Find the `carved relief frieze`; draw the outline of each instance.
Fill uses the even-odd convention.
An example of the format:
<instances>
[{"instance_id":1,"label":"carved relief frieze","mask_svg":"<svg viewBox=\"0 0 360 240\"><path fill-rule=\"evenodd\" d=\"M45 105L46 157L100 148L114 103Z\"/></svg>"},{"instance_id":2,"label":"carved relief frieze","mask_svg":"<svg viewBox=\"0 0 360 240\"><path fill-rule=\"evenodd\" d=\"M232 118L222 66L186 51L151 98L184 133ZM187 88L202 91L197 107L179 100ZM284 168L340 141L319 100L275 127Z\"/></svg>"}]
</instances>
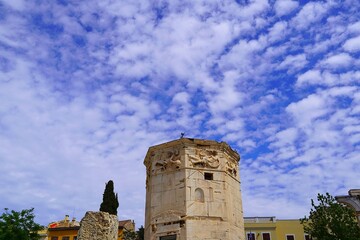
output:
<instances>
[{"instance_id":1,"label":"carved relief frieze","mask_svg":"<svg viewBox=\"0 0 360 240\"><path fill-rule=\"evenodd\" d=\"M226 168L226 172L235 177L237 176L238 167L237 164L231 161L227 161L226 163L225 170Z\"/></svg>"},{"instance_id":2,"label":"carved relief frieze","mask_svg":"<svg viewBox=\"0 0 360 240\"><path fill-rule=\"evenodd\" d=\"M193 167L208 168L218 168L220 164L220 162L217 151L211 150L200 149L196 149L195 151L195 155L192 155L188 154L188 158L190 162Z\"/></svg>"},{"instance_id":3,"label":"carved relief frieze","mask_svg":"<svg viewBox=\"0 0 360 240\"><path fill-rule=\"evenodd\" d=\"M152 171L154 173L165 172L163 171L174 170L179 169L181 165L181 160L180 151L177 147L177 149L172 149L159 152L153 156L152 157L153 166Z\"/></svg>"}]
</instances>

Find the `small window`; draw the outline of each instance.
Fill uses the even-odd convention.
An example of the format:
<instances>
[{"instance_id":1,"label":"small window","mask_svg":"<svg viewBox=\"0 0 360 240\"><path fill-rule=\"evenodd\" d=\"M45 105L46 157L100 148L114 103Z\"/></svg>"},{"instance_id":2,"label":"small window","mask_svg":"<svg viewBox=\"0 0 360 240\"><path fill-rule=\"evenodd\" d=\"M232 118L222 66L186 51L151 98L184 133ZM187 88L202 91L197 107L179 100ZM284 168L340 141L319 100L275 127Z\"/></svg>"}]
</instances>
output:
<instances>
[{"instance_id":1,"label":"small window","mask_svg":"<svg viewBox=\"0 0 360 240\"><path fill-rule=\"evenodd\" d=\"M70 240L70 237L69 236L66 236L62 237L62 240Z\"/></svg>"},{"instance_id":2,"label":"small window","mask_svg":"<svg viewBox=\"0 0 360 240\"><path fill-rule=\"evenodd\" d=\"M77 236L75 236L74 235L73 240L77 240Z\"/></svg>"},{"instance_id":3,"label":"small window","mask_svg":"<svg viewBox=\"0 0 360 240\"><path fill-rule=\"evenodd\" d=\"M213 180L213 173L209 173L205 172L204 175L204 179L207 180Z\"/></svg>"},{"instance_id":4,"label":"small window","mask_svg":"<svg viewBox=\"0 0 360 240\"><path fill-rule=\"evenodd\" d=\"M265 240L271 240L270 233L262 233L262 239Z\"/></svg>"},{"instance_id":5,"label":"small window","mask_svg":"<svg viewBox=\"0 0 360 240\"><path fill-rule=\"evenodd\" d=\"M51 240L58 240L58 237L57 236L53 236L52 238L51 236Z\"/></svg>"},{"instance_id":6,"label":"small window","mask_svg":"<svg viewBox=\"0 0 360 240\"><path fill-rule=\"evenodd\" d=\"M295 240L295 236L293 235L286 235L286 240Z\"/></svg>"},{"instance_id":7,"label":"small window","mask_svg":"<svg viewBox=\"0 0 360 240\"><path fill-rule=\"evenodd\" d=\"M255 240L255 233L247 233L247 240Z\"/></svg>"}]
</instances>

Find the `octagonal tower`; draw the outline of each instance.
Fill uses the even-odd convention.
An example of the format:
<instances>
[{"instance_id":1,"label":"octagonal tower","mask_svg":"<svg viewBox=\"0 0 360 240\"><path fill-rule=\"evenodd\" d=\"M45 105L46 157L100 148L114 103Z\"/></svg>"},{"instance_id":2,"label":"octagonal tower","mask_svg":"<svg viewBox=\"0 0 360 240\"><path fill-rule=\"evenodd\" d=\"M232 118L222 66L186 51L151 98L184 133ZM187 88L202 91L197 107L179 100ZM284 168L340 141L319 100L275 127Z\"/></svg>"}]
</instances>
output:
<instances>
[{"instance_id":1,"label":"octagonal tower","mask_svg":"<svg viewBox=\"0 0 360 240\"><path fill-rule=\"evenodd\" d=\"M150 147L144 161L147 170L146 187L145 240L152 240L233 240L244 239L244 229L242 203L240 188L239 165L240 156L225 143L208 140L184 138Z\"/></svg>"}]
</instances>

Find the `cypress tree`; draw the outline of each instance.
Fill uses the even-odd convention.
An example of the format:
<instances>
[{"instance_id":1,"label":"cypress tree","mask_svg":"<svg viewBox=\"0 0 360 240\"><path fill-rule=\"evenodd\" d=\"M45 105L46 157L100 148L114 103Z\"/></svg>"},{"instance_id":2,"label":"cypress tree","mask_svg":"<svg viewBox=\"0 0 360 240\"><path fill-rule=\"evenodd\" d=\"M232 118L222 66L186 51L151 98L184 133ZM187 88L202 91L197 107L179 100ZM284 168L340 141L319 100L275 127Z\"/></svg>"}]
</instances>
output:
<instances>
[{"instance_id":1,"label":"cypress tree","mask_svg":"<svg viewBox=\"0 0 360 240\"><path fill-rule=\"evenodd\" d=\"M113 215L117 215L117 209L119 205L118 201L118 197L117 194L114 193L114 184L112 180L111 180L106 184L103 196L103 201L100 206L100 211L105 212L107 212Z\"/></svg>"}]
</instances>

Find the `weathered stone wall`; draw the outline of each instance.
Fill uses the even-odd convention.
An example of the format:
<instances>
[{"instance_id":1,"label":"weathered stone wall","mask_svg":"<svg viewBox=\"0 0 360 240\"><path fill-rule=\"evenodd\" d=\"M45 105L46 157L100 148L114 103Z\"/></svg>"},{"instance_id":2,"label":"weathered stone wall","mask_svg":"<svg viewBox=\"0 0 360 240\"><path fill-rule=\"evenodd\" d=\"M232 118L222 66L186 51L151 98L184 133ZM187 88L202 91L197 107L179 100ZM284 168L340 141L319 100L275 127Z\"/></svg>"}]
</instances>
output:
<instances>
[{"instance_id":1,"label":"weathered stone wall","mask_svg":"<svg viewBox=\"0 0 360 240\"><path fill-rule=\"evenodd\" d=\"M106 212L94 212L90 211L85 214L84 218L80 221L80 229L78 233L78 240L117 240L118 236L118 220L116 215L112 215Z\"/></svg>"},{"instance_id":2,"label":"weathered stone wall","mask_svg":"<svg viewBox=\"0 0 360 240\"><path fill-rule=\"evenodd\" d=\"M169 239L184 240L240 240L245 238L240 186L239 165L240 156L226 144L208 140L190 139L185 138L151 147L143 163L147 166L146 195L145 240Z\"/></svg>"}]
</instances>

